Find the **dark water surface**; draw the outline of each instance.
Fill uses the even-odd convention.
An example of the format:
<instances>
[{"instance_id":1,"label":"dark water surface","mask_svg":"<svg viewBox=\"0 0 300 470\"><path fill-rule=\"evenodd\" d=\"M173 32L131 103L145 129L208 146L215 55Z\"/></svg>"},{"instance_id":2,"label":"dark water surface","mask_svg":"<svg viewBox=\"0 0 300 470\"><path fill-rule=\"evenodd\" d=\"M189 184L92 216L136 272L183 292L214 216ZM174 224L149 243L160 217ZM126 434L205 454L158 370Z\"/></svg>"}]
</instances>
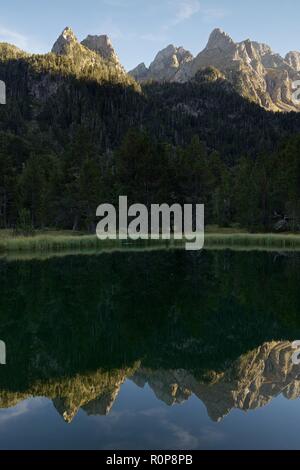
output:
<instances>
[{"instance_id":1,"label":"dark water surface","mask_svg":"<svg viewBox=\"0 0 300 470\"><path fill-rule=\"evenodd\" d=\"M300 338L300 254L285 254L250 252L205 252L163 251L158 252L124 252L94 256L73 256L43 260L0 260L0 338L6 345L6 365L0 365L0 449L300 449L300 366L293 363L291 342Z\"/></svg>"}]
</instances>

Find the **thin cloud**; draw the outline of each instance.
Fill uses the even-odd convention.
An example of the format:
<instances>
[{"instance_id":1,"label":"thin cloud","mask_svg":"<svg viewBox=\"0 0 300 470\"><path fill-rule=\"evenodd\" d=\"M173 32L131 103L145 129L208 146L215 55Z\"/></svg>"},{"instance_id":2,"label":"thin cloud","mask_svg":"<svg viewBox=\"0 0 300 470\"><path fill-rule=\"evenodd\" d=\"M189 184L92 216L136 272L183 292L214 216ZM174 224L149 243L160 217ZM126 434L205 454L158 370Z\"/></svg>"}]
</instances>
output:
<instances>
[{"instance_id":1,"label":"thin cloud","mask_svg":"<svg viewBox=\"0 0 300 470\"><path fill-rule=\"evenodd\" d=\"M177 3L177 7L175 15L171 21L162 29L167 30L179 24L189 20L195 15L199 15L201 21L205 22L209 22L219 20L224 18L228 13L227 11L221 8L203 8L199 0L181 0Z\"/></svg>"},{"instance_id":2,"label":"thin cloud","mask_svg":"<svg viewBox=\"0 0 300 470\"><path fill-rule=\"evenodd\" d=\"M167 31L172 28L188 20L201 11L201 5L199 0L179 0L176 4L175 10L175 14L168 23L163 26L162 30ZM170 2L170 7L174 10L174 2Z\"/></svg>"},{"instance_id":3,"label":"thin cloud","mask_svg":"<svg viewBox=\"0 0 300 470\"><path fill-rule=\"evenodd\" d=\"M152 42L157 42L168 41L169 34L171 29L183 22L188 20L201 11L201 5L199 0L177 0L175 7L175 14L171 18L168 23L164 25L156 32L145 33L139 38L142 40ZM169 6L174 10L174 1L169 2Z\"/></svg>"},{"instance_id":4,"label":"thin cloud","mask_svg":"<svg viewBox=\"0 0 300 470\"><path fill-rule=\"evenodd\" d=\"M181 0L178 5L176 14L175 18L173 22L174 24L178 24L189 19L193 16L199 12L200 12L201 8L200 2L197 0Z\"/></svg>"},{"instance_id":5,"label":"thin cloud","mask_svg":"<svg viewBox=\"0 0 300 470\"><path fill-rule=\"evenodd\" d=\"M208 22L214 21L216 20L223 19L226 15L227 17L228 12L223 9L215 8L209 8L211 9L207 9L203 10L203 21Z\"/></svg>"}]
</instances>

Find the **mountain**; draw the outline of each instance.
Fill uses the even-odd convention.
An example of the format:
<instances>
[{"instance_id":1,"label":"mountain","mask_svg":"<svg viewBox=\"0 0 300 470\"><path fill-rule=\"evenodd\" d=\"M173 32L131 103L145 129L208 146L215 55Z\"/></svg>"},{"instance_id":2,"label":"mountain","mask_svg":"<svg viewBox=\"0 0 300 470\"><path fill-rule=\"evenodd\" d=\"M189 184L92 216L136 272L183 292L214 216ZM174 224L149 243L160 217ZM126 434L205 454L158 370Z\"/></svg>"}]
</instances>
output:
<instances>
[{"instance_id":1,"label":"mountain","mask_svg":"<svg viewBox=\"0 0 300 470\"><path fill-rule=\"evenodd\" d=\"M13 45L6 43L0 43L0 57L1 61L16 60L24 58L29 57L30 54L28 54L17 47Z\"/></svg>"},{"instance_id":2,"label":"mountain","mask_svg":"<svg viewBox=\"0 0 300 470\"><path fill-rule=\"evenodd\" d=\"M50 54L28 54L11 45L0 43L0 77L7 85L6 105L0 108L0 227L7 228L24 227L23 209L32 228L51 227L94 231L96 208L101 197L109 200L125 188L135 201L166 200L191 202L190 187L194 187L192 200L198 202L200 197L207 205L206 218L213 224L241 223L247 229L271 230L274 226L274 212L294 221L297 212L298 176L296 153L300 123L300 113L272 113L265 109L279 109L272 100L276 91L283 97L283 86L276 85L279 73L292 75L292 69L286 61L271 53L267 46L257 44L238 46L226 35L217 31L211 36L207 49L194 59L188 51L170 46L156 57L149 73L162 79L140 84L124 70L107 36L89 36L80 43L70 27L65 29L56 41ZM255 166L250 171L256 181L250 185L256 192L254 209L247 205L243 209L233 192L250 181L239 165L244 156L250 163L257 161L263 166L276 159L271 183L267 186L268 202L262 210L260 203L267 196L260 194L266 188L259 180L266 169ZM236 59L236 47L248 58L251 50L266 65L257 65L257 69L265 70L272 65L275 78L272 87L262 71L261 77L253 68L254 61L241 71L242 59ZM279 149L289 138L291 143L287 152L290 163L282 169ZM181 157L183 151L200 158L201 166L186 165ZM46 200L41 194L48 183L51 197ZM219 159L220 178L212 167L215 159ZM230 60L236 65L236 72L226 67ZM146 76L149 70L141 64L139 71ZM189 180L192 171L198 172L199 178ZM31 179L38 171L42 182ZM297 62L297 53L289 56L291 62ZM32 199L30 191L37 191L36 201ZM94 193L90 188L92 177L94 182ZM213 60L218 66L206 66ZM207 170L212 177L203 178ZM270 93L264 90L268 81ZM120 150L124 164L120 165ZM242 182L235 176L241 173ZM134 158L138 165L130 165ZM299 222L293 222L293 231Z\"/></svg>"},{"instance_id":3,"label":"mountain","mask_svg":"<svg viewBox=\"0 0 300 470\"><path fill-rule=\"evenodd\" d=\"M203 402L212 421L219 422L227 416L234 409L239 409L245 411L258 409L264 407L281 394L288 400L295 400L300 398L300 384L298 366L293 364L292 357L294 351L290 342L272 342L264 344L258 348L242 356L229 366L225 373L218 373L210 372L211 380L207 383L198 379L187 370L164 370L138 369L132 379L140 388L148 384L158 399L170 406L183 403L193 395Z\"/></svg>"},{"instance_id":4,"label":"mountain","mask_svg":"<svg viewBox=\"0 0 300 470\"><path fill-rule=\"evenodd\" d=\"M144 63L139 65L129 73L138 81L173 81L180 68L184 66L184 64L190 63L193 59L193 55L182 47L176 47L172 44L167 47L158 53L154 61L150 65L148 70Z\"/></svg>"},{"instance_id":5,"label":"mountain","mask_svg":"<svg viewBox=\"0 0 300 470\"><path fill-rule=\"evenodd\" d=\"M70 53L72 50L78 48L78 41L75 35L71 29L72 28L66 27L62 33L58 38L54 44L52 48L52 53L62 55Z\"/></svg>"},{"instance_id":6,"label":"mountain","mask_svg":"<svg viewBox=\"0 0 300 470\"><path fill-rule=\"evenodd\" d=\"M95 36L89 35L80 43L70 27L66 27L53 45L51 52L56 55L64 56L71 58L79 64L82 68L87 67L93 68L106 65L108 67L114 72L122 76L127 76L126 72L120 62L109 37L105 35Z\"/></svg>"},{"instance_id":7,"label":"mountain","mask_svg":"<svg viewBox=\"0 0 300 470\"><path fill-rule=\"evenodd\" d=\"M291 51L286 55L285 60L291 67L297 71L300 71L300 52L295 51Z\"/></svg>"},{"instance_id":8,"label":"mountain","mask_svg":"<svg viewBox=\"0 0 300 470\"><path fill-rule=\"evenodd\" d=\"M234 407L246 409L262 406L280 393L291 398L296 397L299 389L299 366L294 365L292 359L292 341L300 337L299 301L300 259L291 253L234 252L227 250L207 250L187 256L184 251L124 250L120 253L103 252L98 255L53 257L22 262L18 253L15 260L3 258L0 271L0 308L1 312L0 335L9 347L7 365L1 369L0 392L0 408L11 406L29 397L43 396L55 401L56 408L67 421L71 420L82 406L90 414L107 414L124 382L131 378L139 387L148 382L159 398L170 404L180 403L193 394L205 403L213 419L219 419Z\"/></svg>"},{"instance_id":9,"label":"mountain","mask_svg":"<svg viewBox=\"0 0 300 470\"><path fill-rule=\"evenodd\" d=\"M113 47L112 43L110 39L107 35L102 35L98 36L94 35L88 35L80 44L92 51L96 52L99 56L113 64L120 73L126 74L125 70L121 64L119 59Z\"/></svg>"},{"instance_id":10,"label":"mountain","mask_svg":"<svg viewBox=\"0 0 300 470\"><path fill-rule=\"evenodd\" d=\"M282 394L287 400L295 400L300 398L299 366L293 364L292 357L295 351L289 341L279 342L274 341L266 343L242 356L230 364L224 372L209 371L209 379L199 379L192 371L184 369L149 369L138 363L130 367L108 371L98 370L87 375L78 375L74 377L41 382L26 390L19 392L1 389L0 394L0 409L12 407L29 398L42 396L52 400L54 407L66 423L71 423L81 408L89 416L105 416L110 413L126 380L130 380L143 389L147 383L157 398L168 406L179 405L190 399L193 395L204 404L211 420L215 422L220 422L235 409L245 411L259 409L269 404L275 398Z\"/></svg>"},{"instance_id":11,"label":"mountain","mask_svg":"<svg viewBox=\"0 0 300 470\"><path fill-rule=\"evenodd\" d=\"M284 58L273 52L268 45L252 41L248 39L239 43L234 42L228 34L217 28L211 33L206 48L194 58L187 50L173 46L169 46L158 54L148 69L142 64L129 73L137 80L143 82L149 80L161 82L168 81L183 83L192 79L198 71L210 67L217 68L242 96L270 111L299 111L300 107L293 102L292 95L293 91L292 86L293 82L300 79L300 52L291 52Z\"/></svg>"},{"instance_id":12,"label":"mountain","mask_svg":"<svg viewBox=\"0 0 300 470\"><path fill-rule=\"evenodd\" d=\"M108 372L99 370L86 376L79 376L75 379L60 381L59 388L64 390L64 394L59 394L58 396L52 395L52 401L55 408L62 417L66 423L71 423L81 408L89 416L105 416L109 414L125 380L136 371L136 366L132 369L128 368Z\"/></svg>"},{"instance_id":13,"label":"mountain","mask_svg":"<svg viewBox=\"0 0 300 470\"><path fill-rule=\"evenodd\" d=\"M100 152L111 151L119 145L130 128L139 128L145 130L153 137L175 145L184 145L189 143L194 135L198 135L211 148L229 157L250 153L254 155L263 150L270 150L281 139L299 130L298 117L276 116L265 112L256 105L241 97L226 73L214 67L205 67L197 72L188 80L178 80L184 69L189 70L196 61L188 51L171 45L159 54L148 70L143 64L138 67L139 75L151 76L153 80L150 84L144 82L141 87L133 77L127 74L120 62L108 36L88 36L80 42L70 27L66 27L54 44L51 52L43 55L28 54L11 45L0 43L0 78L7 83L7 105L0 108L0 130L17 134L24 140L31 136L31 130L35 128L34 139L41 133L55 151L65 148L68 140L74 138L79 127L85 127L92 135L92 145ZM154 80L158 75L164 82Z\"/></svg>"}]
</instances>

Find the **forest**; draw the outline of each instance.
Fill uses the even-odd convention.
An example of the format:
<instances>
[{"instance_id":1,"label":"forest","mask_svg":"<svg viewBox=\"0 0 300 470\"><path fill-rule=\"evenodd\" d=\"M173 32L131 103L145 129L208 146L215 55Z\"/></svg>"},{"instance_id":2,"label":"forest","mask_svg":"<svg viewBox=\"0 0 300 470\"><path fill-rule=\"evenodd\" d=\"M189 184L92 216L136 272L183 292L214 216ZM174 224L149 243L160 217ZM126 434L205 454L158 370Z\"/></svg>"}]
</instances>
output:
<instances>
[{"instance_id":1,"label":"forest","mask_svg":"<svg viewBox=\"0 0 300 470\"><path fill-rule=\"evenodd\" d=\"M236 224L251 231L283 230L288 229L295 231L299 230L300 214L300 136L292 137L276 151L259 155L256 159L242 156L234 166L225 163L217 151L211 151L196 135L187 146L175 146L153 140L148 134L139 130L129 130L119 148L108 154L98 154L90 143L89 133L82 128L59 157L40 142L38 147L31 149L29 143L11 134L0 132L0 174L1 228L56 228L95 231L96 209L100 203L116 203L119 195L127 195L131 204L138 202L148 206L155 203L198 203L205 204L205 223L227 227Z\"/></svg>"},{"instance_id":2,"label":"forest","mask_svg":"<svg viewBox=\"0 0 300 470\"><path fill-rule=\"evenodd\" d=\"M73 62L53 55L24 57L6 47L0 58L0 77L7 84L7 104L0 107L0 228L10 228L23 233L39 229L64 229L94 232L96 222L96 208L103 203L115 203L120 195L127 195L130 203L142 203L148 206L153 203L204 203L206 224L224 227L237 226L252 231L300 231L300 116L295 113L285 114L268 112L238 95L226 81L219 78L214 70L201 71L192 82L184 84L166 84L148 83L141 88L130 79L117 76L115 71L101 66L91 76L86 69L79 73Z\"/></svg>"}]
</instances>

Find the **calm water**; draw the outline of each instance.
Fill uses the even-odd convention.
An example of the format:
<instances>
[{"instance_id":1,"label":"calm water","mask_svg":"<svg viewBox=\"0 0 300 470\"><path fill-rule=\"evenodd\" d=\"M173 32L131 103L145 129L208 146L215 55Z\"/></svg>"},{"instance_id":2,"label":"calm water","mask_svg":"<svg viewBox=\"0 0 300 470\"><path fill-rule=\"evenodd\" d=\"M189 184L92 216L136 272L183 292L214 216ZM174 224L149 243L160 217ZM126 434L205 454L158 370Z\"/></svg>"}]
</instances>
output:
<instances>
[{"instance_id":1,"label":"calm water","mask_svg":"<svg viewBox=\"0 0 300 470\"><path fill-rule=\"evenodd\" d=\"M300 256L296 254L212 252L192 253L181 251L102 254L95 256L73 256L43 260L0 260L0 339L6 343L7 364L0 366L0 449L294 449L300 449L300 366L293 364L291 342L300 338Z\"/></svg>"}]
</instances>

